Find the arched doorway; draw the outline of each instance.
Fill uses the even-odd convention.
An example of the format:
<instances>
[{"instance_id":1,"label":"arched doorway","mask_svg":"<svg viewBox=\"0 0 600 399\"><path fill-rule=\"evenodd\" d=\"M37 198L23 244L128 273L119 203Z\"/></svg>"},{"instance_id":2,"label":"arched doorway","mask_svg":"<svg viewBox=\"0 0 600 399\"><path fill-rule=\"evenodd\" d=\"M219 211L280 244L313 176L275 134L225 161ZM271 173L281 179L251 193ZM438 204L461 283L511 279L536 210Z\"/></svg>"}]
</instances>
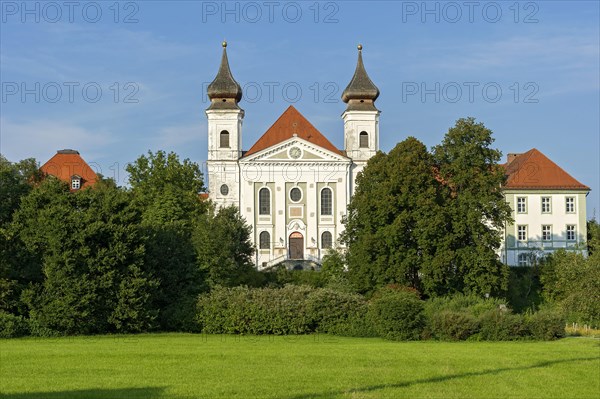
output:
<instances>
[{"instance_id":1,"label":"arched doorway","mask_svg":"<svg viewBox=\"0 0 600 399\"><path fill-rule=\"evenodd\" d=\"M293 232L289 237L289 255L290 259L304 259L304 239L302 234L298 232Z\"/></svg>"}]
</instances>

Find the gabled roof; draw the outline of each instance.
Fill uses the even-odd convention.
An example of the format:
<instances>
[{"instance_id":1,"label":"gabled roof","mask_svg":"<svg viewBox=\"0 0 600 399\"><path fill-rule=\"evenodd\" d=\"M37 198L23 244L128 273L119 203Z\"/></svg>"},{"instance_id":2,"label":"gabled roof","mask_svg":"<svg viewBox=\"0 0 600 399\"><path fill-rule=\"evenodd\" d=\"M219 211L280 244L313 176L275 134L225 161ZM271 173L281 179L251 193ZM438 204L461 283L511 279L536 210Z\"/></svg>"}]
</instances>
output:
<instances>
[{"instance_id":1,"label":"gabled roof","mask_svg":"<svg viewBox=\"0 0 600 399\"><path fill-rule=\"evenodd\" d=\"M289 106L288 108L278 119L258 140L248 151L244 153L244 157L251 155L291 138L296 134L298 137L337 154L345 155L337 148L321 133L301 114L293 106Z\"/></svg>"},{"instance_id":2,"label":"gabled roof","mask_svg":"<svg viewBox=\"0 0 600 399\"><path fill-rule=\"evenodd\" d=\"M571 176L542 153L534 148L522 154L517 155L511 160L504 165L508 177L504 189L560 189L589 190L589 187L581 183Z\"/></svg>"},{"instance_id":3,"label":"gabled roof","mask_svg":"<svg viewBox=\"0 0 600 399\"><path fill-rule=\"evenodd\" d=\"M98 176L83 159L80 155L78 151L72 150L59 150L56 154L41 167L40 170L45 173L56 177L66 182L71 183L71 178L76 175L82 178L81 187L82 188L93 186L98 181Z\"/></svg>"}]
</instances>

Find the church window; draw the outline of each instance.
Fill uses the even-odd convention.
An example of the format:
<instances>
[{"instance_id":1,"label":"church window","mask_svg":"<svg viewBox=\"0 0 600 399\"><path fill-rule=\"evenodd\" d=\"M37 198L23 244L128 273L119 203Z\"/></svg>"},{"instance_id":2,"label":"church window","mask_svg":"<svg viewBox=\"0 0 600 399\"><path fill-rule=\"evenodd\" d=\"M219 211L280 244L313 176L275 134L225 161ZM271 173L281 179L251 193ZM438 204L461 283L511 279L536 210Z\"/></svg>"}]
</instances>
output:
<instances>
[{"instance_id":1,"label":"church window","mask_svg":"<svg viewBox=\"0 0 600 399\"><path fill-rule=\"evenodd\" d=\"M330 188L324 188L321 192L321 215L332 215L332 192Z\"/></svg>"},{"instance_id":2,"label":"church window","mask_svg":"<svg viewBox=\"0 0 600 399\"><path fill-rule=\"evenodd\" d=\"M220 148L227 148L230 146L229 143L229 133L227 130L223 130L220 134Z\"/></svg>"},{"instance_id":3,"label":"church window","mask_svg":"<svg viewBox=\"0 0 600 399\"><path fill-rule=\"evenodd\" d=\"M265 188L261 188L259 192L259 215L270 215L270 193L269 189Z\"/></svg>"},{"instance_id":4,"label":"church window","mask_svg":"<svg viewBox=\"0 0 600 399\"><path fill-rule=\"evenodd\" d=\"M332 239L332 235L330 232L326 231L324 233L323 231L321 238L322 248L327 249L332 248L332 243L333 245Z\"/></svg>"},{"instance_id":5,"label":"church window","mask_svg":"<svg viewBox=\"0 0 600 399\"><path fill-rule=\"evenodd\" d=\"M227 196L229 192L229 189L227 185L226 184L222 184L220 188L220 192L223 196Z\"/></svg>"},{"instance_id":6,"label":"church window","mask_svg":"<svg viewBox=\"0 0 600 399\"><path fill-rule=\"evenodd\" d=\"M259 248L262 249L270 249L270 236L269 232L265 231L264 231L260 233L259 240Z\"/></svg>"},{"instance_id":7,"label":"church window","mask_svg":"<svg viewBox=\"0 0 600 399\"><path fill-rule=\"evenodd\" d=\"M359 136L359 144L360 148L368 148L369 146L369 139L368 134L366 131L362 131Z\"/></svg>"},{"instance_id":8,"label":"church window","mask_svg":"<svg viewBox=\"0 0 600 399\"><path fill-rule=\"evenodd\" d=\"M296 202L300 201L302 197L302 193L300 189L297 187L295 187L291 189L290 193L290 197L291 201Z\"/></svg>"}]
</instances>

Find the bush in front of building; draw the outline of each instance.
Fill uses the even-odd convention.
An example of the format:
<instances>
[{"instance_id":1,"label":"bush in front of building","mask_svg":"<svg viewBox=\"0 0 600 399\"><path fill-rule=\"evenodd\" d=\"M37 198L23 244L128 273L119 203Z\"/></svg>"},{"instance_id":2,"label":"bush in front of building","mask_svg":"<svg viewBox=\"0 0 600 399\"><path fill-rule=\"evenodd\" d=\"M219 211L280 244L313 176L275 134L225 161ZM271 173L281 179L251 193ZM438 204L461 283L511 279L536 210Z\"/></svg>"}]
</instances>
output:
<instances>
[{"instance_id":1,"label":"bush in front of building","mask_svg":"<svg viewBox=\"0 0 600 399\"><path fill-rule=\"evenodd\" d=\"M465 340L475 334L479 331L479 323L476 317L466 311L443 310L430 315L427 321L427 326L425 336L442 340L455 341Z\"/></svg>"},{"instance_id":2,"label":"bush in front of building","mask_svg":"<svg viewBox=\"0 0 600 399\"><path fill-rule=\"evenodd\" d=\"M324 333L354 336L373 336L374 334L367 321L367 301L361 295L342 292L330 289L291 285L280 288L216 287L209 293L200 295L197 306L197 320L201 331L205 333L248 334L271 334L282 335L291 334Z\"/></svg>"},{"instance_id":3,"label":"bush in front of building","mask_svg":"<svg viewBox=\"0 0 600 399\"><path fill-rule=\"evenodd\" d=\"M307 311L313 322L313 327L315 332L347 336L356 336L363 337L376 335L371 325L367 320L368 303L364 297L358 294L345 292L329 288L316 289L308 296L307 303Z\"/></svg>"},{"instance_id":4,"label":"bush in front of building","mask_svg":"<svg viewBox=\"0 0 600 399\"><path fill-rule=\"evenodd\" d=\"M535 339L540 340L552 340L562 338L566 335L565 328L566 318L563 312L559 309L549 307L545 307L534 313L529 313L525 315L526 326L530 336Z\"/></svg>"},{"instance_id":5,"label":"bush in front of building","mask_svg":"<svg viewBox=\"0 0 600 399\"><path fill-rule=\"evenodd\" d=\"M513 314L509 308L498 308L483 313L479 318L479 332L476 339L491 341L505 341L521 339L528 335L523 316L519 314Z\"/></svg>"},{"instance_id":6,"label":"bush in front of building","mask_svg":"<svg viewBox=\"0 0 600 399\"><path fill-rule=\"evenodd\" d=\"M306 309L307 300L309 295L315 289L305 286L299 286L289 285L282 288L260 288L236 287L232 288L216 287L209 293L200 295L197 306L197 320L202 333L249 334L274 334L278 335L310 333L314 331L313 322Z\"/></svg>"},{"instance_id":7,"label":"bush in front of building","mask_svg":"<svg viewBox=\"0 0 600 399\"><path fill-rule=\"evenodd\" d=\"M367 319L373 326L374 329L380 337L393 340L418 340L425 326L424 308L423 301L419 298L418 294L415 290L402 287L388 286L375 293L370 303Z\"/></svg>"},{"instance_id":8,"label":"bush in front of building","mask_svg":"<svg viewBox=\"0 0 600 399\"><path fill-rule=\"evenodd\" d=\"M24 336L29 335L29 329L28 320L23 317L18 315L14 315L0 310L0 338L12 338Z\"/></svg>"}]
</instances>

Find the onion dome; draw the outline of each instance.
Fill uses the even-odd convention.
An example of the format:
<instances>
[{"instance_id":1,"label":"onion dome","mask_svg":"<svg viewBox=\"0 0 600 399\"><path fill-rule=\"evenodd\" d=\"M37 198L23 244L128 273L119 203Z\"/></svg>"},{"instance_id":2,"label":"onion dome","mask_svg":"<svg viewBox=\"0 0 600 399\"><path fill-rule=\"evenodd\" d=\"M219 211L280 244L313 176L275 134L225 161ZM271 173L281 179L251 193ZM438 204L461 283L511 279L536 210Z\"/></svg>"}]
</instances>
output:
<instances>
[{"instance_id":1,"label":"onion dome","mask_svg":"<svg viewBox=\"0 0 600 399\"><path fill-rule=\"evenodd\" d=\"M208 96L212 103L209 109L230 108L234 107L237 108L237 104L242 98L242 89L238 82L234 79L230 69L226 49L228 43L222 42L223 50L221 64L219 70L214 80L208 85L207 92Z\"/></svg>"},{"instance_id":2,"label":"onion dome","mask_svg":"<svg viewBox=\"0 0 600 399\"><path fill-rule=\"evenodd\" d=\"M380 93L379 90L371 80L368 75L365 69L362 58L362 45L358 45L358 59L356 69L352 79L342 94L342 100L346 103L348 103L348 110L352 109L359 110L377 110L374 106L374 102L378 97Z\"/></svg>"}]
</instances>

